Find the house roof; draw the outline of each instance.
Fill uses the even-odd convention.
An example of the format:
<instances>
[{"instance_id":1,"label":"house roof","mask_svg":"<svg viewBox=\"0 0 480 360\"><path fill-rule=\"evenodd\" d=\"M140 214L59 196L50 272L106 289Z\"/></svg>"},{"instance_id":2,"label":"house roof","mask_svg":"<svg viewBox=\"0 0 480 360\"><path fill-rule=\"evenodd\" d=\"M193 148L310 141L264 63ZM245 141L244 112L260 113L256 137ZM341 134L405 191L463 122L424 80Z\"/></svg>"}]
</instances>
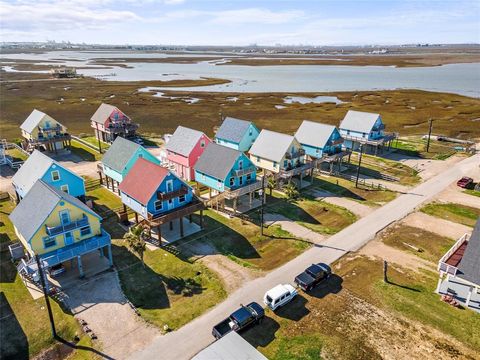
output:
<instances>
[{"instance_id":1,"label":"house roof","mask_svg":"<svg viewBox=\"0 0 480 360\"><path fill-rule=\"evenodd\" d=\"M218 130L216 134L216 138L222 139L236 143L240 143L243 138L248 130L252 122L231 117L226 117Z\"/></svg>"},{"instance_id":2,"label":"house roof","mask_svg":"<svg viewBox=\"0 0 480 360\"><path fill-rule=\"evenodd\" d=\"M336 128L335 126L331 125L304 120L300 126L295 134L295 136L300 143L303 144L313 146L320 148L324 148L332 134Z\"/></svg>"},{"instance_id":3,"label":"house roof","mask_svg":"<svg viewBox=\"0 0 480 360\"><path fill-rule=\"evenodd\" d=\"M267 360L267 358L256 349L236 332L232 331L218 340L214 342L206 348L193 357L192 360Z\"/></svg>"},{"instance_id":4,"label":"house roof","mask_svg":"<svg viewBox=\"0 0 480 360\"><path fill-rule=\"evenodd\" d=\"M139 158L123 180L119 187L120 190L139 202L144 205L146 205L163 181L170 173L167 169L161 166L142 158Z\"/></svg>"},{"instance_id":5,"label":"house roof","mask_svg":"<svg viewBox=\"0 0 480 360\"><path fill-rule=\"evenodd\" d=\"M36 109L35 108L32 112L22 124L20 127L23 130L29 133L31 133L38 125L43 119L46 119L54 122L58 122L50 116Z\"/></svg>"},{"instance_id":6,"label":"house roof","mask_svg":"<svg viewBox=\"0 0 480 360\"><path fill-rule=\"evenodd\" d=\"M215 178L222 180L226 178L234 166L235 162L242 153L243 152L211 142L207 147L196 163L195 170Z\"/></svg>"},{"instance_id":7,"label":"house roof","mask_svg":"<svg viewBox=\"0 0 480 360\"><path fill-rule=\"evenodd\" d=\"M475 227L468 241L468 244L465 250L465 252L458 266L458 270L460 271L459 277L464 279L475 284L480 285L480 216L477 220Z\"/></svg>"},{"instance_id":8,"label":"house roof","mask_svg":"<svg viewBox=\"0 0 480 360\"><path fill-rule=\"evenodd\" d=\"M369 133L372 129L375 123L380 116L379 114L375 113L364 112L349 110L339 126L339 128L353 131L365 133Z\"/></svg>"},{"instance_id":9,"label":"house roof","mask_svg":"<svg viewBox=\"0 0 480 360\"><path fill-rule=\"evenodd\" d=\"M262 130L250 149L250 154L266 159L273 161L280 161L288 150L290 146L294 140L293 136L272 131L263 129L265 130Z\"/></svg>"},{"instance_id":10,"label":"house roof","mask_svg":"<svg viewBox=\"0 0 480 360\"><path fill-rule=\"evenodd\" d=\"M99 216L78 199L38 179L22 201L18 204L9 217L13 224L26 240L29 240L38 230L58 204L60 200L66 201L99 218Z\"/></svg>"},{"instance_id":11,"label":"house roof","mask_svg":"<svg viewBox=\"0 0 480 360\"><path fill-rule=\"evenodd\" d=\"M103 124L105 123L108 118L110 118L110 117L113 112L117 112L128 118L123 112L116 107L115 106L104 103L102 103L93 115L92 114L91 120L98 123Z\"/></svg>"},{"instance_id":12,"label":"house roof","mask_svg":"<svg viewBox=\"0 0 480 360\"><path fill-rule=\"evenodd\" d=\"M204 134L203 132L182 126L178 126L171 138L166 146L166 150L185 156L189 156L191 152L194 148L200 139Z\"/></svg>"},{"instance_id":13,"label":"house roof","mask_svg":"<svg viewBox=\"0 0 480 360\"><path fill-rule=\"evenodd\" d=\"M135 153L141 146L133 142L122 137L117 137L105 154L102 160L102 163L112 169L120 173L122 173L129 160L130 160Z\"/></svg>"},{"instance_id":14,"label":"house roof","mask_svg":"<svg viewBox=\"0 0 480 360\"><path fill-rule=\"evenodd\" d=\"M51 166L53 164L54 164L77 176L77 175L73 173L48 156L37 150L34 151L16 173L12 179L12 183L16 185L20 189L25 192L27 192L30 190L37 180L41 178Z\"/></svg>"}]
</instances>

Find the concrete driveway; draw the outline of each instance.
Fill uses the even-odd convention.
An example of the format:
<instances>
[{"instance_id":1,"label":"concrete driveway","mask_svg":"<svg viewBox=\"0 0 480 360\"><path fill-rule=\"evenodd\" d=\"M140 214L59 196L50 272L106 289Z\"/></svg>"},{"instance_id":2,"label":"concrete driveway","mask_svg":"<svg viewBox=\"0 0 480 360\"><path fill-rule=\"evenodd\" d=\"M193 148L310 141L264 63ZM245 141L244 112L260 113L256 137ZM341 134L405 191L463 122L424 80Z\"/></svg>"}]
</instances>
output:
<instances>
[{"instance_id":1,"label":"concrete driveway","mask_svg":"<svg viewBox=\"0 0 480 360\"><path fill-rule=\"evenodd\" d=\"M449 167L438 175L418 186L368 215L331 237L320 245L315 246L291 261L262 277L245 284L223 302L178 330L155 338L151 344L141 351L132 354L131 359L152 359L161 357L163 359L188 359L207 346L214 340L211 334L212 327L237 308L239 304L254 301L261 303L262 298L266 290L278 284L293 281L294 275L302 271L305 267L314 262L333 263L348 252L357 250L375 237L376 233L390 224L403 218L420 205L427 201L447 187L458 178L472 171L479 166L480 153Z\"/></svg>"}]
</instances>

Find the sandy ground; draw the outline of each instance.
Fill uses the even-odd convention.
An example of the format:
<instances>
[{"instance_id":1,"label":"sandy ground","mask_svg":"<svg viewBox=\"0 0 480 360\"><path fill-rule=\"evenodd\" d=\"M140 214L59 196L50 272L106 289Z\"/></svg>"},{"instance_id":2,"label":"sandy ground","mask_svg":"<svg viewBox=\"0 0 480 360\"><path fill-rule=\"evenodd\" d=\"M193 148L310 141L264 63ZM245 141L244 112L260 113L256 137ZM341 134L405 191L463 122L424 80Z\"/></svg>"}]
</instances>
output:
<instances>
[{"instance_id":1,"label":"sandy ground","mask_svg":"<svg viewBox=\"0 0 480 360\"><path fill-rule=\"evenodd\" d=\"M364 217L376 209L344 197L343 198L329 192L324 191L315 190L311 192L313 196L315 196L317 200L321 200L331 204L346 208L357 216L360 217Z\"/></svg>"},{"instance_id":2,"label":"sandy ground","mask_svg":"<svg viewBox=\"0 0 480 360\"><path fill-rule=\"evenodd\" d=\"M436 234L454 239L457 239L466 233L471 233L471 228L465 225L438 218L421 212L417 212L409 215L404 219L402 221L403 224L410 226L419 228Z\"/></svg>"},{"instance_id":3,"label":"sandy ground","mask_svg":"<svg viewBox=\"0 0 480 360\"><path fill-rule=\"evenodd\" d=\"M264 220L267 225L271 225L273 224L280 225L283 230L287 231L293 235L298 238L303 239L315 244L318 244L324 241L327 237L302 226L295 222L279 214L266 213L264 216Z\"/></svg>"},{"instance_id":4,"label":"sandy ground","mask_svg":"<svg viewBox=\"0 0 480 360\"><path fill-rule=\"evenodd\" d=\"M456 203L472 207L480 208L480 197L474 196L463 192L463 189L459 187L453 184L438 195L435 199L436 201L448 203ZM477 181L480 181L480 175L476 177L471 176Z\"/></svg>"},{"instance_id":5,"label":"sandy ground","mask_svg":"<svg viewBox=\"0 0 480 360\"><path fill-rule=\"evenodd\" d=\"M132 353L144 347L152 341L154 337L160 334L158 330L149 325L136 315L126 301L119 284L116 272L108 272L90 279L66 291L69 305L76 318L85 320L92 331L96 334L101 345L102 352L109 357L117 359L124 359Z\"/></svg>"}]
</instances>

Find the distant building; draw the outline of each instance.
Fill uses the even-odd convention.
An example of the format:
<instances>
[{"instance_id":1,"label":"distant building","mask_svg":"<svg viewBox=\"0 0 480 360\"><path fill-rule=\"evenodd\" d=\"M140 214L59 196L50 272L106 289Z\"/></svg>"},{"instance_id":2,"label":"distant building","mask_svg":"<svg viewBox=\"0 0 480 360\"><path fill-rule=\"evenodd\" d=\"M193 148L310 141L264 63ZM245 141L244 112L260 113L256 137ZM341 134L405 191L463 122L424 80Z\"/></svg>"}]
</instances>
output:
<instances>
[{"instance_id":1,"label":"distant building","mask_svg":"<svg viewBox=\"0 0 480 360\"><path fill-rule=\"evenodd\" d=\"M12 184L15 190L18 201L23 199L38 180L40 180L83 201L85 200L85 192L84 179L41 152L36 149L29 157L12 178Z\"/></svg>"},{"instance_id":2,"label":"distant building","mask_svg":"<svg viewBox=\"0 0 480 360\"><path fill-rule=\"evenodd\" d=\"M94 130L96 138L107 143L112 143L117 137L130 138L136 137L136 132L139 126L139 125L132 122L131 119L116 107L108 104L102 103L95 113L93 115L91 119L91 126Z\"/></svg>"},{"instance_id":3,"label":"distant building","mask_svg":"<svg viewBox=\"0 0 480 360\"><path fill-rule=\"evenodd\" d=\"M66 131L68 129L50 116L38 110L34 109L20 127L22 135L25 139L23 146L25 150L29 151L42 148L47 151L56 151L64 148L70 145L71 137Z\"/></svg>"},{"instance_id":4,"label":"distant building","mask_svg":"<svg viewBox=\"0 0 480 360\"><path fill-rule=\"evenodd\" d=\"M230 117L225 118L225 119L215 135L215 142L218 144L229 147L242 152L247 152L255 141L259 134L259 131L253 122L238 119Z\"/></svg>"},{"instance_id":5,"label":"distant building","mask_svg":"<svg viewBox=\"0 0 480 360\"><path fill-rule=\"evenodd\" d=\"M69 67L63 67L59 68L52 68L50 72L53 77L60 78L73 78L77 77L77 72L75 68Z\"/></svg>"},{"instance_id":6,"label":"distant building","mask_svg":"<svg viewBox=\"0 0 480 360\"><path fill-rule=\"evenodd\" d=\"M203 132L181 126L179 126L169 140L166 146L167 154L167 161L170 168L181 178L187 181L191 181L195 179L194 166L204 151L206 147L212 141Z\"/></svg>"}]
</instances>

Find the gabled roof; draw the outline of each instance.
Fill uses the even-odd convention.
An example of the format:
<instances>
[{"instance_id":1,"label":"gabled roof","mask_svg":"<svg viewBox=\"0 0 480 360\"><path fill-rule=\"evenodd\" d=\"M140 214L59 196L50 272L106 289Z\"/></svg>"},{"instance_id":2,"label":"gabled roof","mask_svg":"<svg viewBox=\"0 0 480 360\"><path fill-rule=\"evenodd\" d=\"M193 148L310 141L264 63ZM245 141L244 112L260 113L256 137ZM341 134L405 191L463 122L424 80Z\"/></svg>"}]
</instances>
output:
<instances>
[{"instance_id":1,"label":"gabled roof","mask_svg":"<svg viewBox=\"0 0 480 360\"><path fill-rule=\"evenodd\" d=\"M349 110L338 128L359 132L366 133L370 133L375 123L380 116L379 114L375 113L364 112Z\"/></svg>"},{"instance_id":2,"label":"gabled roof","mask_svg":"<svg viewBox=\"0 0 480 360\"><path fill-rule=\"evenodd\" d=\"M296 139L302 144L308 145L320 148L324 148L332 134L336 128L335 126L331 125L304 120L300 126L295 134Z\"/></svg>"},{"instance_id":3,"label":"gabled roof","mask_svg":"<svg viewBox=\"0 0 480 360\"><path fill-rule=\"evenodd\" d=\"M38 179L22 201L18 204L9 217L13 224L27 241L35 234L58 204L60 200L66 201L99 218L99 216L78 199Z\"/></svg>"},{"instance_id":4,"label":"gabled roof","mask_svg":"<svg viewBox=\"0 0 480 360\"><path fill-rule=\"evenodd\" d=\"M253 144L249 152L251 155L258 156L265 159L273 161L280 161L288 150L295 138L293 136L272 131L263 129Z\"/></svg>"},{"instance_id":5,"label":"gabled roof","mask_svg":"<svg viewBox=\"0 0 480 360\"><path fill-rule=\"evenodd\" d=\"M167 169L161 166L142 158L139 158L119 186L120 191L125 193L132 198L144 205L146 205L151 198L155 193L162 182L170 173Z\"/></svg>"},{"instance_id":6,"label":"gabled roof","mask_svg":"<svg viewBox=\"0 0 480 360\"><path fill-rule=\"evenodd\" d=\"M196 163L195 170L217 179L222 180L226 178L234 166L235 162L242 153L243 152L211 142L207 147Z\"/></svg>"},{"instance_id":7,"label":"gabled roof","mask_svg":"<svg viewBox=\"0 0 480 360\"><path fill-rule=\"evenodd\" d=\"M35 149L34 151L16 173L12 179L12 183L16 185L20 189L26 193L30 190L37 180L41 178L53 164L57 165L67 171L80 178L80 177L69 170L51 158L41 152Z\"/></svg>"},{"instance_id":8,"label":"gabled roof","mask_svg":"<svg viewBox=\"0 0 480 360\"><path fill-rule=\"evenodd\" d=\"M252 122L235 118L230 117L226 117L217 132L215 137L219 139L230 141L236 143L240 143L243 138L248 130L251 124L254 126Z\"/></svg>"},{"instance_id":9,"label":"gabled roof","mask_svg":"<svg viewBox=\"0 0 480 360\"><path fill-rule=\"evenodd\" d=\"M23 130L29 133L31 133L39 124L43 119L49 120L53 122L58 122L50 116L36 109L35 108L32 112L22 124L20 127Z\"/></svg>"},{"instance_id":10,"label":"gabled roof","mask_svg":"<svg viewBox=\"0 0 480 360\"><path fill-rule=\"evenodd\" d=\"M166 146L166 150L179 154L183 156L189 156L191 152L194 148L200 139L204 134L203 132L182 126L178 126L171 138Z\"/></svg>"},{"instance_id":11,"label":"gabled roof","mask_svg":"<svg viewBox=\"0 0 480 360\"><path fill-rule=\"evenodd\" d=\"M475 227L469 240L463 256L458 266L459 273L460 272L457 276L466 280L475 284L480 285L480 216L477 220Z\"/></svg>"},{"instance_id":12,"label":"gabled roof","mask_svg":"<svg viewBox=\"0 0 480 360\"><path fill-rule=\"evenodd\" d=\"M116 112L129 119L128 116L116 107L105 103L102 103L96 111L91 118L91 120L98 123L103 124L111 117L112 113Z\"/></svg>"},{"instance_id":13,"label":"gabled roof","mask_svg":"<svg viewBox=\"0 0 480 360\"><path fill-rule=\"evenodd\" d=\"M105 154L102 160L102 163L112 169L120 173L122 173L126 166L129 161L135 153L141 146L138 144L126 139L122 137L117 137Z\"/></svg>"}]
</instances>

